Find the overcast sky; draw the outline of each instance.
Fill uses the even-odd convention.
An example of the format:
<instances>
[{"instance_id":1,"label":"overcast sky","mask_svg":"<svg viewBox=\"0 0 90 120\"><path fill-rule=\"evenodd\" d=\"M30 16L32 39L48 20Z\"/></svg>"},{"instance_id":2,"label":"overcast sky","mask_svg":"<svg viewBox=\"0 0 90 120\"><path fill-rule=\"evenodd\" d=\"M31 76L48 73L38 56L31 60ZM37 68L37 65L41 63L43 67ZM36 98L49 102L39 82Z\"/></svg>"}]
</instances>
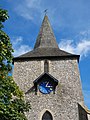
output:
<instances>
[{"instance_id":1,"label":"overcast sky","mask_svg":"<svg viewBox=\"0 0 90 120\"><path fill-rule=\"evenodd\" d=\"M15 51L13 56L17 56L29 51L32 50L40 28L44 15L44 10L48 8L48 16L55 35L57 40L58 46L59 44L60 49L66 50L66 51L71 53L80 54L80 60L79 65L81 77L81 79L85 104L90 110L90 0L1 0L0 3L0 7L7 9L9 13L10 19L6 22L5 23L5 27L4 29L9 36L10 36L13 47Z\"/></svg>"}]
</instances>

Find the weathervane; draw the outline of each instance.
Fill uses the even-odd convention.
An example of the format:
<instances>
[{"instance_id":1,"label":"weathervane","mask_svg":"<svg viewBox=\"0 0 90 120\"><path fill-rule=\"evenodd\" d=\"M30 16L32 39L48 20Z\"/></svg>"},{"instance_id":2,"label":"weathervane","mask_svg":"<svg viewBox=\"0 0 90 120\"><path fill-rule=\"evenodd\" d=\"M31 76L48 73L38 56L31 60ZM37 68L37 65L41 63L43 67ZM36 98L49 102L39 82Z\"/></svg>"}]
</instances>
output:
<instances>
[{"instance_id":1,"label":"weathervane","mask_svg":"<svg viewBox=\"0 0 90 120\"><path fill-rule=\"evenodd\" d=\"M46 16L48 12L48 9L45 9L44 12Z\"/></svg>"}]
</instances>

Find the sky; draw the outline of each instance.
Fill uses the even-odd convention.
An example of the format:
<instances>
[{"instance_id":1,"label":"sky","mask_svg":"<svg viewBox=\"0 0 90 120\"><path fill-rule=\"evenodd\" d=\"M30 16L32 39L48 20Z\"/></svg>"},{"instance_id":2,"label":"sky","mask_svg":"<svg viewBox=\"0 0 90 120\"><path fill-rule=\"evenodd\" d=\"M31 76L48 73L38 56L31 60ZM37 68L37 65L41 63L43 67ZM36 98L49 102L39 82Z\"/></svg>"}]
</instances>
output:
<instances>
[{"instance_id":1,"label":"sky","mask_svg":"<svg viewBox=\"0 0 90 120\"><path fill-rule=\"evenodd\" d=\"M84 97L85 104L90 110L90 0L0 0L0 7L1 7L8 10L8 13L10 17L4 24L5 26L4 30L10 37L14 50L14 55L15 57L27 52L33 49L39 30L44 16L45 15L44 10L48 8L48 12L47 14L49 18L52 27L58 44L60 49L64 50L68 52L76 54L80 54L80 58L79 65L81 80L83 93Z\"/></svg>"}]
</instances>

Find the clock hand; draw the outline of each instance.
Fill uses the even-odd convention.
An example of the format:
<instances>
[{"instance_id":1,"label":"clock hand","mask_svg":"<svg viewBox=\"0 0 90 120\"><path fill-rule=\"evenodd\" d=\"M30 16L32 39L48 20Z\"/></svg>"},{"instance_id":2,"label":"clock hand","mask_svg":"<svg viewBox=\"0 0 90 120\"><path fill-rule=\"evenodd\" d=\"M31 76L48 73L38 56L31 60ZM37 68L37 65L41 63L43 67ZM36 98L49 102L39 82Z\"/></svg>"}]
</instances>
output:
<instances>
[{"instance_id":1,"label":"clock hand","mask_svg":"<svg viewBox=\"0 0 90 120\"><path fill-rule=\"evenodd\" d=\"M49 86L49 81L46 85L46 87L50 88L51 87L53 86Z\"/></svg>"},{"instance_id":2,"label":"clock hand","mask_svg":"<svg viewBox=\"0 0 90 120\"><path fill-rule=\"evenodd\" d=\"M48 83L50 82L47 82L46 87L48 87Z\"/></svg>"}]
</instances>

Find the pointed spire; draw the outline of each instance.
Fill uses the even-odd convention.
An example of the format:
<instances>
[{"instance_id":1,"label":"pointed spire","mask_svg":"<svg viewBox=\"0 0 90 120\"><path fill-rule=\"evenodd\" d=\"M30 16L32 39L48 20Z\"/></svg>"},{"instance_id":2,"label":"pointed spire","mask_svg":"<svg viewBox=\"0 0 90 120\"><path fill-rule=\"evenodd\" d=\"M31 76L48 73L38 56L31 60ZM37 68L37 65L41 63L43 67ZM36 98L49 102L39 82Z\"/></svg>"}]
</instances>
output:
<instances>
[{"instance_id":1,"label":"pointed spire","mask_svg":"<svg viewBox=\"0 0 90 120\"><path fill-rule=\"evenodd\" d=\"M34 49L39 48L58 48L58 45L57 45L55 37L51 27L50 24L49 20L47 15L45 15L41 26L40 31L37 38L34 48Z\"/></svg>"},{"instance_id":2,"label":"pointed spire","mask_svg":"<svg viewBox=\"0 0 90 120\"><path fill-rule=\"evenodd\" d=\"M33 50L26 53L18 57L14 58L14 62L15 60L24 59L39 59L37 58L41 59L44 58L42 59L52 58L53 60L53 58L57 59L55 58L62 59L69 58L69 59L73 58L77 58L78 62L79 61L79 57L81 56L77 55L71 54L67 52L60 50L56 42L56 40L54 36L54 34L50 25L47 15L45 13L44 21L43 19L42 25L40 29L40 31L37 38L36 43Z\"/></svg>"}]
</instances>

